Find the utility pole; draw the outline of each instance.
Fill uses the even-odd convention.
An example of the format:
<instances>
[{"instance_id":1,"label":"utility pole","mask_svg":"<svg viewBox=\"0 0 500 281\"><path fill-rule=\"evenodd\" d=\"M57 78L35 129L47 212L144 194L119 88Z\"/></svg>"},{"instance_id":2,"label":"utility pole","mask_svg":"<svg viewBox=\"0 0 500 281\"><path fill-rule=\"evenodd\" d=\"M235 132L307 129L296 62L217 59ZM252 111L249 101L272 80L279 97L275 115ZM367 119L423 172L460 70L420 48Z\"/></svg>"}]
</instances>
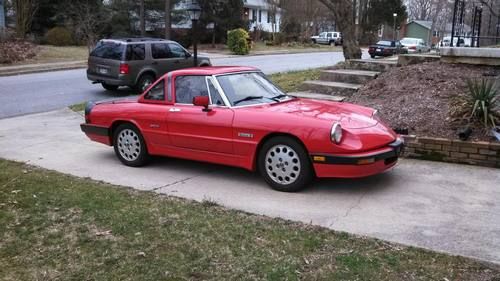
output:
<instances>
[{"instance_id":1,"label":"utility pole","mask_svg":"<svg viewBox=\"0 0 500 281\"><path fill-rule=\"evenodd\" d=\"M141 0L140 3L140 16L139 14L140 20L140 30L141 36L145 36L145 0Z\"/></svg>"}]
</instances>

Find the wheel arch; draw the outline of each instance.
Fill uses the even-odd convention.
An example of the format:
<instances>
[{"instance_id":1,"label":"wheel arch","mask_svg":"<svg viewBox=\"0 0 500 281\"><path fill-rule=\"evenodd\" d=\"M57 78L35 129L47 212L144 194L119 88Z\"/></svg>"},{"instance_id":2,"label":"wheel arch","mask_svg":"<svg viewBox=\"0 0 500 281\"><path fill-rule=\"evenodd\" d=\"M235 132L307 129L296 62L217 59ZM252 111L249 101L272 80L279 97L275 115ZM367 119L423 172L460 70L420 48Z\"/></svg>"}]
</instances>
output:
<instances>
[{"instance_id":1,"label":"wheel arch","mask_svg":"<svg viewBox=\"0 0 500 281\"><path fill-rule=\"evenodd\" d=\"M157 77L158 79L158 76L155 70L149 68L141 70L135 79L135 81L134 85L136 85L139 81L139 80L143 75L148 74L152 75L156 81Z\"/></svg>"},{"instance_id":2,"label":"wheel arch","mask_svg":"<svg viewBox=\"0 0 500 281\"><path fill-rule=\"evenodd\" d=\"M275 137L287 137L292 139L296 141L303 147L307 154L309 152L303 141L298 137L290 133L278 132L273 132L264 136L259 142L254 152L252 163L252 170L257 170L257 165L260 152L264 144L269 140Z\"/></svg>"},{"instance_id":3,"label":"wheel arch","mask_svg":"<svg viewBox=\"0 0 500 281\"><path fill-rule=\"evenodd\" d=\"M136 122L132 120L128 120L118 119L119 120L114 120L109 128L109 133L110 143L112 147L114 144L114 135L115 131L120 125L125 124L130 124L137 128L144 138L142 131Z\"/></svg>"}]
</instances>

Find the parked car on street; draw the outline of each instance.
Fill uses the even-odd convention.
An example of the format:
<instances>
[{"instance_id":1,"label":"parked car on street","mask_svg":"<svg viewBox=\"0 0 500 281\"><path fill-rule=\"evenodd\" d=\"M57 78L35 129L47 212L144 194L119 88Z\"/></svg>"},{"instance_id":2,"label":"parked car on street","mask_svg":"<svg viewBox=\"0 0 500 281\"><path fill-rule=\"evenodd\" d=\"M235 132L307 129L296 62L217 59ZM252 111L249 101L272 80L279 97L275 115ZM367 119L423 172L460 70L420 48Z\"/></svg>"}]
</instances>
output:
<instances>
[{"instance_id":1,"label":"parked car on street","mask_svg":"<svg viewBox=\"0 0 500 281\"><path fill-rule=\"evenodd\" d=\"M339 32L323 32L316 36L312 36L311 39L312 43L323 44L328 44L333 46L342 45L343 41L342 40L342 34Z\"/></svg>"},{"instance_id":2,"label":"parked car on street","mask_svg":"<svg viewBox=\"0 0 500 281\"><path fill-rule=\"evenodd\" d=\"M369 48L368 53L370 54L371 58L375 58L377 56L384 56L382 57L390 56L398 54L403 54L408 53L408 50L398 41L384 40L380 40L382 41L378 41L375 45L370 45Z\"/></svg>"},{"instance_id":3,"label":"parked car on street","mask_svg":"<svg viewBox=\"0 0 500 281\"><path fill-rule=\"evenodd\" d=\"M430 51L430 47L426 44L424 40L419 38L414 38L406 37L402 39L401 38L400 42L403 46L407 48L409 53L417 53L428 52Z\"/></svg>"},{"instance_id":4,"label":"parked car on street","mask_svg":"<svg viewBox=\"0 0 500 281\"><path fill-rule=\"evenodd\" d=\"M99 41L94 49L89 56L87 74L88 79L94 83L100 83L107 90L115 90L120 86L129 86L141 93L158 78L170 71L185 68L193 67L194 62L193 57L189 52L176 42L162 39L148 38L126 38L122 39L104 39ZM209 58L198 56L198 66L207 66L211 65Z\"/></svg>"},{"instance_id":5,"label":"parked car on street","mask_svg":"<svg viewBox=\"0 0 500 281\"><path fill-rule=\"evenodd\" d=\"M453 46L457 47L470 47L471 45L471 38L468 38L460 37L460 41L458 37L454 37L453 42ZM451 42L451 37L447 36L438 42L437 46L438 48L443 47L449 47Z\"/></svg>"},{"instance_id":6,"label":"parked car on street","mask_svg":"<svg viewBox=\"0 0 500 281\"><path fill-rule=\"evenodd\" d=\"M130 166L140 166L145 164L150 155L174 157L241 167L252 171L258 170L267 183L276 190L289 192L301 190L316 176L320 178L330 177L353 178L369 176L387 171L395 165L403 146L403 140L380 120L376 110L352 104L310 99L302 99L287 95L271 82L257 69L250 67L203 67L172 71L160 78L137 99L95 103L89 102L85 109L85 123L81 124L81 129L91 140L113 146L118 159L124 164Z\"/></svg>"}]
</instances>

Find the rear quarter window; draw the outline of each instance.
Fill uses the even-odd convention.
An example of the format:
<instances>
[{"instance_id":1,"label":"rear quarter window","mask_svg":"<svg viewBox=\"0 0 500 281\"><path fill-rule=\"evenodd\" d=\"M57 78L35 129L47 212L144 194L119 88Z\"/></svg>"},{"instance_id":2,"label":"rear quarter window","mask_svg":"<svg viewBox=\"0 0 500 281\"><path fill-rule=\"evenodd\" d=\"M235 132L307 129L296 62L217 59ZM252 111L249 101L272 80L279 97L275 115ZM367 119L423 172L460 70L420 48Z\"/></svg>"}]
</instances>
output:
<instances>
[{"instance_id":1,"label":"rear quarter window","mask_svg":"<svg viewBox=\"0 0 500 281\"><path fill-rule=\"evenodd\" d=\"M118 60L122 60L124 56L125 46L125 45L118 42L108 41L99 41L94 50L91 52L90 56L92 57L96 57L105 59Z\"/></svg>"}]
</instances>

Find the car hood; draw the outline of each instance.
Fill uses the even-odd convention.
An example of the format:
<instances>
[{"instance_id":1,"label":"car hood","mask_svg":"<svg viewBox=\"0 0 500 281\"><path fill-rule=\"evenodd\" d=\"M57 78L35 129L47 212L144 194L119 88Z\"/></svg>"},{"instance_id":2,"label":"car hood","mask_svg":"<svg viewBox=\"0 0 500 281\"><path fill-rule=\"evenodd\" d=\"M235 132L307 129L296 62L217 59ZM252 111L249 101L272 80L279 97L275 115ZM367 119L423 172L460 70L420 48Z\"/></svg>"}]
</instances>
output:
<instances>
[{"instance_id":1,"label":"car hood","mask_svg":"<svg viewBox=\"0 0 500 281\"><path fill-rule=\"evenodd\" d=\"M315 119L316 120L323 120L329 123L339 122L344 129L359 129L372 127L377 125L379 122L371 117L373 111L372 109L352 104L317 100L307 99L301 99L297 98L289 101L273 104L266 107L261 107L256 110L263 110L276 113L289 114L298 117Z\"/></svg>"}]
</instances>

